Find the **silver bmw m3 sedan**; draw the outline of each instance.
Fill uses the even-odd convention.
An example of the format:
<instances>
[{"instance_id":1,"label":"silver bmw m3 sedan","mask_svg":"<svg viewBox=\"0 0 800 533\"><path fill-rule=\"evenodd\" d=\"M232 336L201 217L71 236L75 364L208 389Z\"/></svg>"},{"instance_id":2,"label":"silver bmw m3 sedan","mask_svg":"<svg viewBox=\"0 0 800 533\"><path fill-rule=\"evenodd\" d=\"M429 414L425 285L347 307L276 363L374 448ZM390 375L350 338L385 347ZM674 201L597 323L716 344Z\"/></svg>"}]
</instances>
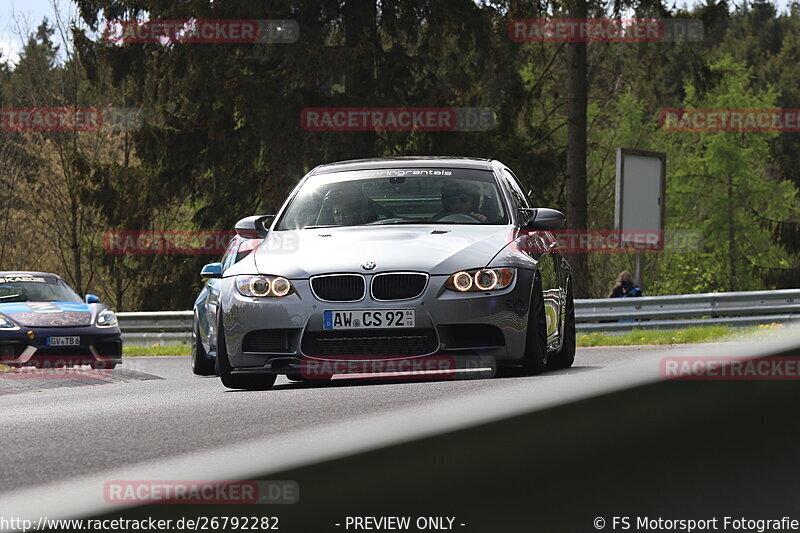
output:
<instances>
[{"instance_id":1,"label":"silver bmw m3 sedan","mask_svg":"<svg viewBox=\"0 0 800 533\"><path fill-rule=\"evenodd\" d=\"M565 224L565 216L556 210L532 206L515 174L497 160L443 157L401 157L347 161L318 166L302 178L276 215L249 216L236 223L237 237L222 262L206 265L200 275L208 280L194 307L193 364L196 373L218 374L226 388L263 389L271 387L279 374L296 381L321 381L339 374L460 377L476 369L512 368L527 375L572 365L575 352L575 324L570 267L559 252L554 232Z\"/></svg>"}]
</instances>

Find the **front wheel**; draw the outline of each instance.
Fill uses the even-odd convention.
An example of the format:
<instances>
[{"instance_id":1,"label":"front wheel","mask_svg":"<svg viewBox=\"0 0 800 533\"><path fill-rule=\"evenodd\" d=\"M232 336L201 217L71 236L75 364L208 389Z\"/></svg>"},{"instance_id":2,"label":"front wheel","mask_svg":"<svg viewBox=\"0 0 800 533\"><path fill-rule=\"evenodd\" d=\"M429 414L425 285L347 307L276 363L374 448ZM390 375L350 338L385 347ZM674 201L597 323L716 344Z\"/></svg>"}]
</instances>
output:
<instances>
[{"instance_id":1,"label":"front wheel","mask_svg":"<svg viewBox=\"0 0 800 533\"><path fill-rule=\"evenodd\" d=\"M548 356L547 351L547 332L544 300L540 276L536 273L534 277L527 325L525 349L522 366L523 372L527 375L533 375L541 373L546 368Z\"/></svg>"},{"instance_id":2,"label":"front wheel","mask_svg":"<svg viewBox=\"0 0 800 533\"><path fill-rule=\"evenodd\" d=\"M576 327L574 301L572 291L572 283L570 278L567 284L566 294L565 315L565 319L563 329L563 339L561 349L550 357L548 361L548 368L555 369L562 369L571 367L573 365L576 351Z\"/></svg>"},{"instance_id":3,"label":"front wheel","mask_svg":"<svg viewBox=\"0 0 800 533\"><path fill-rule=\"evenodd\" d=\"M224 337L224 328L221 313L220 314L217 332L217 351L216 362L217 372L224 386L231 389L258 390L265 390L271 388L275 382L277 377L275 374L244 375L238 375L232 374L233 369L228 358L226 341Z\"/></svg>"}]
</instances>

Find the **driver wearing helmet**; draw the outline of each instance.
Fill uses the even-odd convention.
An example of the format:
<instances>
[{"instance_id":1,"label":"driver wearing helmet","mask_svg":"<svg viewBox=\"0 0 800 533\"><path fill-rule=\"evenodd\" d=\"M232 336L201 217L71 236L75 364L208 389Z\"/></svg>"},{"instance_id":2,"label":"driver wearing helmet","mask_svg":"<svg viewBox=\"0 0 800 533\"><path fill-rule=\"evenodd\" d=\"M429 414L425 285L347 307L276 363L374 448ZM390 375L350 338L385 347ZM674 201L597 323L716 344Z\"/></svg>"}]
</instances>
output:
<instances>
[{"instance_id":1,"label":"driver wearing helmet","mask_svg":"<svg viewBox=\"0 0 800 533\"><path fill-rule=\"evenodd\" d=\"M346 187L329 191L325 197L325 203L330 209L330 214L334 224L346 226L363 224L369 222L371 217L366 216L368 200L359 188L351 187Z\"/></svg>"},{"instance_id":2,"label":"driver wearing helmet","mask_svg":"<svg viewBox=\"0 0 800 533\"><path fill-rule=\"evenodd\" d=\"M454 214L466 215L482 222L487 220L487 216L479 212L480 193L477 187L471 183L460 181L446 181L443 185L441 191L441 198L443 210L433 217L435 221Z\"/></svg>"}]
</instances>

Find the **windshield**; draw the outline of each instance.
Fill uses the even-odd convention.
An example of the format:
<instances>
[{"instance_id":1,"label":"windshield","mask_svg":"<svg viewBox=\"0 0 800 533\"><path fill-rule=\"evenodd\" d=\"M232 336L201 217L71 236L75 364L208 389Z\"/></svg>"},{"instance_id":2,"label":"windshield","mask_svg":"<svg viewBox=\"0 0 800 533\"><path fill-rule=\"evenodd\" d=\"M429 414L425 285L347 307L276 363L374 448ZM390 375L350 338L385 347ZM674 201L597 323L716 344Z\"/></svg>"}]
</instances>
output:
<instances>
[{"instance_id":1,"label":"windshield","mask_svg":"<svg viewBox=\"0 0 800 533\"><path fill-rule=\"evenodd\" d=\"M0 278L0 303L19 302L71 302L78 303L82 302L81 298L64 282L58 278L30 276L8 276Z\"/></svg>"},{"instance_id":2,"label":"windshield","mask_svg":"<svg viewBox=\"0 0 800 533\"><path fill-rule=\"evenodd\" d=\"M490 171L470 169L388 169L342 172L312 176L295 197L276 226L278 230L302 229L313 227L402 224L506 224L508 220L494 175Z\"/></svg>"}]
</instances>

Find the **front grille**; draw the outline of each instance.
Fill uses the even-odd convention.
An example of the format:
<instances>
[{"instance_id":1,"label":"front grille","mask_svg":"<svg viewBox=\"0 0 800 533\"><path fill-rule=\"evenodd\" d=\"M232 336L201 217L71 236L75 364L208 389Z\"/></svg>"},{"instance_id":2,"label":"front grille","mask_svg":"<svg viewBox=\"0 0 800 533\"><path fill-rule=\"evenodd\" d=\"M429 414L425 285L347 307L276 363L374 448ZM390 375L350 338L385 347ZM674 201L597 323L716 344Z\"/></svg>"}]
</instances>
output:
<instances>
[{"instance_id":1,"label":"front grille","mask_svg":"<svg viewBox=\"0 0 800 533\"><path fill-rule=\"evenodd\" d=\"M361 300L364 296L365 288L365 282L363 276L356 274L344 274L340 275L319 276L311 279L311 288L317 298L321 300L330 301L338 301L340 302Z\"/></svg>"},{"instance_id":2,"label":"front grille","mask_svg":"<svg viewBox=\"0 0 800 533\"><path fill-rule=\"evenodd\" d=\"M303 340L303 353L312 356L410 356L423 355L435 352L438 348L438 340L434 330L416 330L412 333L401 333L387 330L381 331L375 330L368 332L310 332L305 334Z\"/></svg>"},{"instance_id":3,"label":"front grille","mask_svg":"<svg viewBox=\"0 0 800 533\"><path fill-rule=\"evenodd\" d=\"M272 353L288 353L293 351L292 348L293 340L297 330L291 329L268 329L264 330L258 330L249 332L245 337L243 343L243 352L249 352Z\"/></svg>"},{"instance_id":4,"label":"front grille","mask_svg":"<svg viewBox=\"0 0 800 533\"><path fill-rule=\"evenodd\" d=\"M372 295L374 299L381 300L399 300L416 298L423 292L426 286L428 277L424 274L414 273L391 273L375 275L372 281Z\"/></svg>"}]
</instances>

